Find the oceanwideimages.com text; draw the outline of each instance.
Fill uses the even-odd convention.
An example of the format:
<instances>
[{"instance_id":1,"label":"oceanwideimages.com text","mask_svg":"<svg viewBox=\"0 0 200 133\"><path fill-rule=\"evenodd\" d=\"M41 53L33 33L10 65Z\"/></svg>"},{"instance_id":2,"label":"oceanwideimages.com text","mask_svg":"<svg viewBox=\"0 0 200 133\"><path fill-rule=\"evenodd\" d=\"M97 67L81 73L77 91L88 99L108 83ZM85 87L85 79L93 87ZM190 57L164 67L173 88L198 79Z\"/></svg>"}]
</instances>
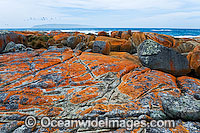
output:
<instances>
[{"instance_id":1,"label":"oceanwideimages.com text","mask_svg":"<svg viewBox=\"0 0 200 133\"><path fill-rule=\"evenodd\" d=\"M68 128L75 127L88 128L92 127L93 128L125 128L130 131L136 128L143 127L141 128L150 127L154 128L156 127L160 128L163 127L170 128L174 128L176 125L174 120L153 120L149 121L143 120L134 120L128 119L124 120L118 119L110 119L106 117L105 119L100 119L97 117L96 119L72 120L65 120L61 119L57 120L58 119L52 119L48 117L43 117L42 119L38 120L33 116L28 116L25 121L25 125L29 128L32 128L36 126L38 122L43 128L50 128L48 127L55 128Z\"/></svg>"}]
</instances>

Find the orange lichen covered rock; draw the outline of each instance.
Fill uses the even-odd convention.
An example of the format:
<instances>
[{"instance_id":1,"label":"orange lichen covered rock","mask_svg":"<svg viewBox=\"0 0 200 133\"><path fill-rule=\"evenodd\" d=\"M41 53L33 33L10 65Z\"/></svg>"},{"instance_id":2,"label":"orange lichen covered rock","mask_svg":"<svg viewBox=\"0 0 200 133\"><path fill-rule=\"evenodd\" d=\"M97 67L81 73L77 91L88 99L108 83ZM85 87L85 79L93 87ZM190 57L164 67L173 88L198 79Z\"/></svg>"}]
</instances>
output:
<instances>
[{"instance_id":1,"label":"orange lichen covered rock","mask_svg":"<svg viewBox=\"0 0 200 133\"><path fill-rule=\"evenodd\" d=\"M125 59L130 60L141 66L142 66L141 62L139 61L139 57L135 55L132 55L126 52L111 52L110 55L111 56L118 58L122 58Z\"/></svg>"},{"instance_id":2,"label":"orange lichen covered rock","mask_svg":"<svg viewBox=\"0 0 200 133\"><path fill-rule=\"evenodd\" d=\"M175 120L174 122L170 120L166 120L164 125L167 127L155 127L151 128L147 127L143 128L142 127L136 128L136 127L133 129L134 130L129 132L133 133L137 133L143 131L147 131L151 133L192 133L199 132L198 126L199 124L199 122L193 122L189 121L185 122L180 120ZM149 124L150 126L150 123L146 123ZM171 125L170 127L168 126ZM121 131L120 129L119 131ZM125 130L126 132L126 129Z\"/></svg>"},{"instance_id":3,"label":"orange lichen covered rock","mask_svg":"<svg viewBox=\"0 0 200 133\"><path fill-rule=\"evenodd\" d=\"M197 52L200 51L200 46L196 46L193 50L193 52Z\"/></svg>"},{"instance_id":4,"label":"orange lichen covered rock","mask_svg":"<svg viewBox=\"0 0 200 133\"><path fill-rule=\"evenodd\" d=\"M200 37L195 37L194 39L198 42L200 43Z\"/></svg>"},{"instance_id":5,"label":"orange lichen covered rock","mask_svg":"<svg viewBox=\"0 0 200 133\"><path fill-rule=\"evenodd\" d=\"M56 41L61 40L62 40L67 38L71 35L68 33L60 33L56 35L52 38Z\"/></svg>"},{"instance_id":6,"label":"orange lichen covered rock","mask_svg":"<svg viewBox=\"0 0 200 133\"><path fill-rule=\"evenodd\" d=\"M121 38L122 39L126 39L127 40L131 37L128 32L124 31L123 33L122 31Z\"/></svg>"},{"instance_id":7,"label":"orange lichen covered rock","mask_svg":"<svg viewBox=\"0 0 200 133\"><path fill-rule=\"evenodd\" d=\"M45 33L37 31L11 31L14 33L19 34L25 36L29 36L33 35L40 36L44 35Z\"/></svg>"},{"instance_id":8,"label":"orange lichen covered rock","mask_svg":"<svg viewBox=\"0 0 200 133\"><path fill-rule=\"evenodd\" d=\"M179 97L181 93L177 86L175 77L169 74L164 73L159 71L151 70L148 68L139 68L134 70L134 71L127 74L122 78L122 82L118 87L120 92L127 95L129 98L130 102L134 104L133 108L138 109L146 107L151 109L156 108L161 109L162 107L161 100L160 98L165 94L169 94L174 96Z\"/></svg>"},{"instance_id":9,"label":"orange lichen covered rock","mask_svg":"<svg viewBox=\"0 0 200 133\"><path fill-rule=\"evenodd\" d=\"M189 95L193 96L198 100L200 100L200 80L195 78L184 76L182 77L177 78L177 81L181 90L185 95Z\"/></svg>"},{"instance_id":10,"label":"orange lichen covered rock","mask_svg":"<svg viewBox=\"0 0 200 133\"><path fill-rule=\"evenodd\" d=\"M148 120L153 119L152 114L157 111L163 112L161 98L167 95L171 95L175 97L179 97L181 92L176 83L176 77L166 73L142 67L137 56L124 52L112 52L108 55L104 55L99 53L83 52L78 50L74 51L71 49L66 47L60 48L51 47L48 49L39 49L32 51L17 53L8 53L0 55L0 86L1 90L0 97L0 132L6 129L6 132L30 132L34 131L41 132L67 132L80 131L81 129L73 127L61 129L59 128L41 128L40 123L37 123L37 126L31 129L27 128L24 124L25 118L30 115L35 116L39 121L43 116L47 116L53 119L76 119L95 118L97 117L102 118L109 117L107 118L131 119L138 118L142 116L147 116ZM192 84L197 85L199 81L194 79L194 83L191 77L192 83L182 81L182 77L178 79L183 87ZM90 128L86 131L95 131L96 129ZM184 129L188 129L186 125L182 124ZM108 129L106 131L116 130L118 129ZM120 131L126 131L122 129L117 130ZM165 119L168 117L163 114ZM195 88L190 90L194 92ZM191 80L188 76L187 79Z\"/></svg>"},{"instance_id":11,"label":"orange lichen covered rock","mask_svg":"<svg viewBox=\"0 0 200 133\"><path fill-rule=\"evenodd\" d=\"M146 33L147 39L149 39L153 40L158 43L162 44L164 46L169 48L173 48L177 47L178 43L175 39L174 37L168 35L153 33Z\"/></svg>"},{"instance_id":12,"label":"orange lichen covered rock","mask_svg":"<svg viewBox=\"0 0 200 133\"><path fill-rule=\"evenodd\" d=\"M89 110L88 106L83 107L87 103L93 105L94 109L104 108L104 105L99 105L100 100L108 102L113 87L117 86L120 77L139 66L136 62L122 58L118 58L110 56L106 56L101 54L83 52L81 54L78 50L75 54L70 48L52 48L47 50L37 50L32 52L16 53L10 53L1 55L0 58L1 65L0 70L0 86L1 90L0 99L0 114L6 112L9 114L1 116L5 118L11 117L17 114L21 116L17 121L23 121L26 116L30 115L39 116L37 117L46 116L53 117L62 116L63 113L70 117L72 116L76 116L78 110L81 114L85 114L82 112ZM119 106L109 105L110 110ZM65 109L66 104L70 106ZM104 95L109 90L108 94ZM96 100L98 104L95 103Z\"/></svg>"},{"instance_id":13,"label":"orange lichen covered rock","mask_svg":"<svg viewBox=\"0 0 200 133\"><path fill-rule=\"evenodd\" d=\"M47 42L48 47L49 46L52 46L56 44L55 40L52 38L50 38Z\"/></svg>"},{"instance_id":14,"label":"orange lichen covered rock","mask_svg":"<svg viewBox=\"0 0 200 133\"><path fill-rule=\"evenodd\" d=\"M138 47L140 44L148 38L146 36L145 33L141 32L134 32L132 35L132 40L136 48L137 47Z\"/></svg>"},{"instance_id":15,"label":"orange lichen covered rock","mask_svg":"<svg viewBox=\"0 0 200 133\"><path fill-rule=\"evenodd\" d=\"M164 46L170 48L172 48L176 51L180 53L185 53L189 52L193 50L195 46L200 45L198 42L193 39L185 38L177 39L171 36L162 34L152 33L146 33L147 39L151 39L160 44Z\"/></svg>"},{"instance_id":16,"label":"orange lichen covered rock","mask_svg":"<svg viewBox=\"0 0 200 133\"><path fill-rule=\"evenodd\" d=\"M93 53L101 53L107 55L109 55L110 51L110 42L108 41L104 42L106 41L95 41L93 44Z\"/></svg>"},{"instance_id":17,"label":"orange lichen covered rock","mask_svg":"<svg viewBox=\"0 0 200 133\"><path fill-rule=\"evenodd\" d=\"M192 39L185 39L181 38L183 39L175 39L178 41L179 45L173 49L180 53L187 53L192 51L196 46L200 45L200 43L199 43L196 41Z\"/></svg>"},{"instance_id":18,"label":"orange lichen covered rock","mask_svg":"<svg viewBox=\"0 0 200 133\"><path fill-rule=\"evenodd\" d=\"M117 38L120 39L121 37L121 31L112 31L111 34L112 39L113 38Z\"/></svg>"},{"instance_id":19,"label":"orange lichen covered rock","mask_svg":"<svg viewBox=\"0 0 200 133\"><path fill-rule=\"evenodd\" d=\"M184 38L178 39L175 38L171 36L162 34L152 33L136 32L134 32L131 39L134 45L137 47L143 42L148 39L154 40L156 42L164 46L169 48L173 48L176 51L180 53L185 53L189 52L193 50L195 46L199 45L199 43L193 39Z\"/></svg>"},{"instance_id":20,"label":"orange lichen covered rock","mask_svg":"<svg viewBox=\"0 0 200 133\"><path fill-rule=\"evenodd\" d=\"M132 43L131 42L124 39L119 39L107 37L103 37L102 36L98 37L94 40L99 41L109 41L111 45L111 51L116 51L116 52L118 51L121 52L119 51L124 52L131 52L133 48L132 45Z\"/></svg>"},{"instance_id":21,"label":"orange lichen covered rock","mask_svg":"<svg viewBox=\"0 0 200 133\"><path fill-rule=\"evenodd\" d=\"M86 43L88 43L95 40L95 35L87 35L86 38Z\"/></svg>"},{"instance_id":22,"label":"orange lichen covered rock","mask_svg":"<svg viewBox=\"0 0 200 133\"><path fill-rule=\"evenodd\" d=\"M99 33L98 31L98 36L109 36L108 33L104 31L100 31Z\"/></svg>"},{"instance_id":23,"label":"orange lichen covered rock","mask_svg":"<svg viewBox=\"0 0 200 133\"><path fill-rule=\"evenodd\" d=\"M8 43L12 41L12 42L17 43L26 44L27 42L26 38L25 37L25 36L10 32L6 33L8 32L4 33L0 33L0 54L2 52Z\"/></svg>"},{"instance_id":24,"label":"orange lichen covered rock","mask_svg":"<svg viewBox=\"0 0 200 133\"><path fill-rule=\"evenodd\" d=\"M192 51L194 52L190 52L187 57L188 58L191 69L194 69L197 75L199 76L200 74L200 46L199 46L195 47L196 48Z\"/></svg>"}]
</instances>

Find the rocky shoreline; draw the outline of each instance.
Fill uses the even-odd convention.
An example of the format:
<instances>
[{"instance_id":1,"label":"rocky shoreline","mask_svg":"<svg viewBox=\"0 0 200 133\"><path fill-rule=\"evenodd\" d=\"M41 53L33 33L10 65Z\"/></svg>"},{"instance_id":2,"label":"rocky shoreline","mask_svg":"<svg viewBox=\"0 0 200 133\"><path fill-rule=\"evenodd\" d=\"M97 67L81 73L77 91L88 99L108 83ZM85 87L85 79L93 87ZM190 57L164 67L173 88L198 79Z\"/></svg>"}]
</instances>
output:
<instances>
[{"instance_id":1,"label":"rocky shoreline","mask_svg":"<svg viewBox=\"0 0 200 133\"><path fill-rule=\"evenodd\" d=\"M32 132L84 132L88 131L95 132L111 131L116 132L124 132L124 128L103 129L105 128L92 129L70 128L58 129L49 128L43 129L38 122L36 127L29 129L24 125L24 121L27 116L32 115L40 119L45 115L54 119L68 119L105 118L105 117L121 119L143 119L149 121L153 119L158 120L176 120L176 128L134 128L132 132L151 132L176 133L181 132L185 133L189 132L194 133L200 131L200 49L200 38L176 38L167 35L151 33L124 31L113 31L110 35L103 31L98 33L98 35L90 34L85 34L77 32L73 33L58 32L54 31L49 33L43 32L14 31L12 32L0 32L0 92L0 132L13 132L17 133Z\"/></svg>"}]
</instances>

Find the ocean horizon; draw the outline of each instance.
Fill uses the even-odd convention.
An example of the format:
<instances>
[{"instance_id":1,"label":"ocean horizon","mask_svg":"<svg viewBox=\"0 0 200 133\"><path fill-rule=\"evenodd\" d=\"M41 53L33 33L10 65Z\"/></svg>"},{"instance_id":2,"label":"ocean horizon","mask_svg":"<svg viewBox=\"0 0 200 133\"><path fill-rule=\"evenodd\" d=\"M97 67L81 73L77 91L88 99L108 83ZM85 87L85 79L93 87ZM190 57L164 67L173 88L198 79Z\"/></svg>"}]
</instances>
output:
<instances>
[{"instance_id":1,"label":"ocean horizon","mask_svg":"<svg viewBox=\"0 0 200 133\"><path fill-rule=\"evenodd\" d=\"M0 30L15 31L43 31L48 32L52 31L59 30L63 32L79 32L87 34L92 33L92 34L96 34L100 31L104 31L110 33L113 31L125 31L132 30L132 32L151 32L160 34L164 34L172 36L179 38L188 38L199 37L200 35L200 29L194 29L176 28L0 28Z\"/></svg>"}]
</instances>

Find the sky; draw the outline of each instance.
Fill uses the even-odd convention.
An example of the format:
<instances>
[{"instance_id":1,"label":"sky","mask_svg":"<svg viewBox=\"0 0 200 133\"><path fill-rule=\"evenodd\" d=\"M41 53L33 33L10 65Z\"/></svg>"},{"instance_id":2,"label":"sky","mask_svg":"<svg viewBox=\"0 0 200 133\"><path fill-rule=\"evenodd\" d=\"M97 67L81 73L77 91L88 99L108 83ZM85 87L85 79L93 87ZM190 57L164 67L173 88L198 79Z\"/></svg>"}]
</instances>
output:
<instances>
[{"instance_id":1,"label":"sky","mask_svg":"<svg viewBox=\"0 0 200 133\"><path fill-rule=\"evenodd\" d=\"M31 27L35 25L46 24L74 24L89 25L94 26L100 28L200 28L200 0L0 0L0 28L20 28Z\"/></svg>"}]
</instances>

